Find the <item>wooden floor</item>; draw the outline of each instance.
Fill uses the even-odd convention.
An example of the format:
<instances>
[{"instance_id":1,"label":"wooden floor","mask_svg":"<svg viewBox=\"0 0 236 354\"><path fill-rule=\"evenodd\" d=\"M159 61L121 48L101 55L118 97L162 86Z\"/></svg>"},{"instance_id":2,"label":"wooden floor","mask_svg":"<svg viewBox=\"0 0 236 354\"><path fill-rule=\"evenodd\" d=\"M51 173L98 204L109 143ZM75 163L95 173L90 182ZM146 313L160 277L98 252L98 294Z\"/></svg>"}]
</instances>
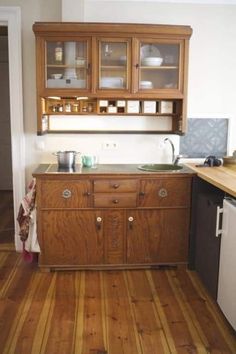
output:
<instances>
[{"instance_id":1,"label":"wooden floor","mask_svg":"<svg viewBox=\"0 0 236 354\"><path fill-rule=\"evenodd\" d=\"M31 354L43 353L52 354L137 354L186 353L236 353L236 342L231 328L227 326L223 317L200 284L195 273L183 269L159 270L103 271L68 271L49 273L43 273L39 271L36 264L28 264L22 261L21 255L14 252L0 252L0 353Z\"/></svg>"}]
</instances>

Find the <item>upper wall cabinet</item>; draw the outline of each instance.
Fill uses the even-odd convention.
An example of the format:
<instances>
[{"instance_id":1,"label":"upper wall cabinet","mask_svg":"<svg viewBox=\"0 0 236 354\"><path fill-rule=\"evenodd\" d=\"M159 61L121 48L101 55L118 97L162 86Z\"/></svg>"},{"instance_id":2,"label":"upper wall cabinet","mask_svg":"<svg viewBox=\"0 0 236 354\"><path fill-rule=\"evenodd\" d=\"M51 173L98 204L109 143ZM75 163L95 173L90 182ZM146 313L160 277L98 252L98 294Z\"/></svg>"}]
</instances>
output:
<instances>
[{"instance_id":1,"label":"upper wall cabinet","mask_svg":"<svg viewBox=\"0 0 236 354\"><path fill-rule=\"evenodd\" d=\"M186 130L186 109L188 54L188 44L192 31L189 26L148 25L140 24L79 23L34 23L33 28L36 38L37 95L38 113L38 134L56 130L50 130L50 117L58 114L69 115L84 115L89 114L106 115L110 114L125 115L152 115L162 118L166 116L172 121L167 133L183 134ZM51 98L56 96L56 102Z\"/></svg>"}]
</instances>

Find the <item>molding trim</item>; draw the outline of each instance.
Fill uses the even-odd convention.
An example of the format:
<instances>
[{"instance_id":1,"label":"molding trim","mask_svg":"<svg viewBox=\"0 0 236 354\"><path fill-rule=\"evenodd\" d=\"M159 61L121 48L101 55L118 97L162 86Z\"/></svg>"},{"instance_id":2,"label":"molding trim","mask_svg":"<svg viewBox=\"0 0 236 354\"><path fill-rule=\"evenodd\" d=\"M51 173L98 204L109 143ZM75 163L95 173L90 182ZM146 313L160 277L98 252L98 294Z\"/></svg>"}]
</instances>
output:
<instances>
[{"instance_id":1,"label":"molding trim","mask_svg":"<svg viewBox=\"0 0 236 354\"><path fill-rule=\"evenodd\" d=\"M215 5L236 5L236 0L146 0L147 2L160 3L164 3L162 4L169 3L175 3L192 4L196 4ZM120 0L88 0L88 2L117 2ZM145 0L122 0L120 1L131 2L145 2Z\"/></svg>"},{"instance_id":2,"label":"molding trim","mask_svg":"<svg viewBox=\"0 0 236 354\"><path fill-rule=\"evenodd\" d=\"M8 29L9 66L9 77L10 99L10 109L11 131L12 164L14 209L15 237L15 246L17 251L22 251L22 244L19 238L19 226L16 219L17 219L18 210L21 202L25 194L25 144L23 122L23 105L22 82L22 60L21 37L21 12L20 7L0 7L0 23L6 25Z\"/></svg>"}]
</instances>

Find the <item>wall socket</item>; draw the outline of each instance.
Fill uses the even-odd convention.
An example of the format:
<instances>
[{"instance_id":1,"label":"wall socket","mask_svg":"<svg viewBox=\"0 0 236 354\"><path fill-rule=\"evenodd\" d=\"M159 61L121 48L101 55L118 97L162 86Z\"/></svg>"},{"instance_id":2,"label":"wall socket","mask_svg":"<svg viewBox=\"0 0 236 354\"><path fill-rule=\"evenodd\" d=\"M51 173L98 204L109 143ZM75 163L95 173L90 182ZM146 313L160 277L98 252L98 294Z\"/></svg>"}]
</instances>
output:
<instances>
[{"instance_id":1,"label":"wall socket","mask_svg":"<svg viewBox=\"0 0 236 354\"><path fill-rule=\"evenodd\" d=\"M113 141L104 141L102 144L102 148L106 150L110 150L117 149L118 145L117 142Z\"/></svg>"}]
</instances>

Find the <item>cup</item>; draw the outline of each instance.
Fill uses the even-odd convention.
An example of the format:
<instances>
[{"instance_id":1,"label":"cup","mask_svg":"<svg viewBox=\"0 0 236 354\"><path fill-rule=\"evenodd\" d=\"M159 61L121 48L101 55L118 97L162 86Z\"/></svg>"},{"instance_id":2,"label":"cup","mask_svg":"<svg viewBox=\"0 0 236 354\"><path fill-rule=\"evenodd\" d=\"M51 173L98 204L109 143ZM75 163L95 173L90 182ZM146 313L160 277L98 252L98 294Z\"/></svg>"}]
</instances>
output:
<instances>
[{"instance_id":1,"label":"cup","mask_svg":"<svg viewBox=\"0 0 236 354\"><path fill-rule=\"evenodd\" d=\"M82 163L83 167L96 168L97 168L98 160L98 156L94 155L83 155L82 158Z\"/></svg>"}]
</instances>

